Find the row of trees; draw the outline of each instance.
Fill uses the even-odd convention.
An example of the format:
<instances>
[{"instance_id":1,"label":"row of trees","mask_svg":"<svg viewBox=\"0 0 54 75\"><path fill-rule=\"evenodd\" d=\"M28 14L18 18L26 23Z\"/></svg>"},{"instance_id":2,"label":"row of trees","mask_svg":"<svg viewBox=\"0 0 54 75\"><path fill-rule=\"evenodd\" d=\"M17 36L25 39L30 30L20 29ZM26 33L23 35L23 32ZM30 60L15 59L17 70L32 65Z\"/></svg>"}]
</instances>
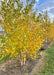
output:
<instances>
[{"instance_id":1,"label":"row of trees","mask_svg":"<svg viewBox=\"0 0 54 75\"><path fill-rule=\"evenodd\" d=\"M54 24L53 22L52 24L47 13L47 10L44 14L41 10L41 14L40 12L38 16L37 15L37 10L33 12L32 10L35 2L33 1L35 0L32 0L30 4L29 5L29 0L26 0L26 5L24 8L23 5L22 1L18 0L9 0L7 3L7 0L5 0L1 2L1 13L3 20L3 22L2 26L6 34L3 36L4 40L4 42L2 46L2 49L0 51L1 56L0 60L4 58L5 56L10 55L10 58L16 57L17 58L21 61L21 64L25 64L27 56L29 58L35 59L37 58L39 49L43 46L43 43L46 39L46 42L49 41L49 40L54 38L53 34L54 32L54 28L53 24ZM15 3L17 4L17 8L15 8Z\"/></svg>"}]
</instances>

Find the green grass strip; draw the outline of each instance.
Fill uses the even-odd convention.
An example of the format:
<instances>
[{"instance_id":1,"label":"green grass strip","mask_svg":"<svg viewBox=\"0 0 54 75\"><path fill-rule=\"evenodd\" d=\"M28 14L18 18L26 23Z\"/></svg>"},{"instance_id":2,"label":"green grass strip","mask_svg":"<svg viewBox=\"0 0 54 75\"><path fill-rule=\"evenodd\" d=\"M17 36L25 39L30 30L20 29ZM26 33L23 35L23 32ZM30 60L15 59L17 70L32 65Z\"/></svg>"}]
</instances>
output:
<instances>
[{"instance_id":1,"label":"green grass strip","mask_svg":"<svg viewBox=\"0 0 54 75\"><path fill-rule=\"evenodd\" d=\"M45 63L47 64L44 65L44 69L40 71L38 75L54 75L54 42L51 47L46 50L47 56L45 56L45 61L46 59Z\"/></svg>"}]
</instances>

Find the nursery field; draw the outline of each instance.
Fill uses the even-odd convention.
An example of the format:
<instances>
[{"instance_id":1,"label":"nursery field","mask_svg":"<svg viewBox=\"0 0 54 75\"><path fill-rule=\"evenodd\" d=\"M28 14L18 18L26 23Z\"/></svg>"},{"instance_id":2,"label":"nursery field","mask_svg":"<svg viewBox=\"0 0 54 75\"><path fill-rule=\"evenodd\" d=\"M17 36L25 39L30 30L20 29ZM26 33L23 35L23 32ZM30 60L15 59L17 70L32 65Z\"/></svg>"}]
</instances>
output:
<instances>
[{"instance_id":1,"label":"nursery field","mask_svg":"<svg viewBox=\"0 0 54 75\"><path fill-rule=\"evenodd\" d=\"M48 72L50 75L50 71L53 74L52 72L54 71L53 68L54 62L53 64L54 59L53 61L54 56L53 58L54 53L53 52L54 44L53 44L50 49L47 49L49 45L50 47L51 42L54 41L54 20L51 21L51 19L49 15L47 10L45 11L43 11L34 7L35 3L36 3L35 0L25 0L26 2L25 7L23 1L24 0L1 0L0 3L1 3L0 12L0 17L1 15L0 22L0 28L1 26L0 33L0 75L27 75L25 74L33 75L31 74L34 68L35 67L36 67L37 66L36 71L37 70L40 63L37 62L43 61L41 60L43 55L44 56L45 56L45 51L47 55L46 63L47 61L46 66L43 67L46 68L42 71L40 72ZM39 70L39 72L41 68L40 66ZM35 11L33 10L34 8L35 10ZM37 65L37 63L38 63L38 66ZM44 59L46 58L42 58ZM52 71L51 69L52 67ZM1 31L2 30L4 31Z\"/></svg>"}]
</instances>

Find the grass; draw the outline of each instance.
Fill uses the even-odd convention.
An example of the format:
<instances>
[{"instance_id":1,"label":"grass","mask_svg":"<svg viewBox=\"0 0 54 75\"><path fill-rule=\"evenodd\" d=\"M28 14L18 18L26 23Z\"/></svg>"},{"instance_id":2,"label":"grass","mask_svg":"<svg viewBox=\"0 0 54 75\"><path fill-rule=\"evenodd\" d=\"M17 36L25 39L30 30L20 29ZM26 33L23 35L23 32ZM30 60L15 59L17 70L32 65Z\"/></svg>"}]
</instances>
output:
<instances>
[{"instance_id":1,"label":"grass","mask_svg":"<svg viewBox=\"0 0 54 75\"><path fill-rule=\"evenodd\" d=\"M54 42L53 45L51 47L46 50L47 56L45 56L45 61L46 59L45 63L47 64L44 65L44 69L40 71L38 75L54 75Z\"/></svg>"}]
</instances>

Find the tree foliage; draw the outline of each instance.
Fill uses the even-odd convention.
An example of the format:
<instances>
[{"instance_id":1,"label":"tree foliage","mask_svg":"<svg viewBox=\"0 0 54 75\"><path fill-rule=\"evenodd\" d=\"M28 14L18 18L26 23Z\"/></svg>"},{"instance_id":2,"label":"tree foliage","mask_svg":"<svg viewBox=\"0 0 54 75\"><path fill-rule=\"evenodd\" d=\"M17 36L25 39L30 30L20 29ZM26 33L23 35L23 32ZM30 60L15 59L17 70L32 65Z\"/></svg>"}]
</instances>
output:
<instances>
[{"instance_id":1,"label":"tree foliage","mask_svg":"<svg viewBox=\"0 0 54 75\"><path fill-rule=\"evenodd\" d=\"M28 57L34 59L38 56L38 52L41 47L42 47L43 43L44 42L46 38L45 39L46 33L47 30L50 30L48 29L50 24L48 22L47 26L45 26L46 22L44 22L44 21L40 12L39 16L40 18L37 17L34 16L36 15L34 11L32 14L32 10L34 2L32 1L31 5L30 3L29 5L29 0L26 1L27 3L24 9L23 7L23 3L19 0L9 0L7 3L7 0L5 0L0 3L2 3L1 8L1 14L4 21L3 24L3 26L2 26L5 32L6 33L3 37L5 41L4 45L3 46L4 50L3 48L3 54L1 58L1 59L5 56L10 54L10 57L17 57L18 55L18 59L19 59L25 63L26 59L26 57ZM15 8L15 1L17 5L17 8ZM40 23L40 19L41 17L42 19L41 20L42 20Z\"/></svg>"}]
</instances>

